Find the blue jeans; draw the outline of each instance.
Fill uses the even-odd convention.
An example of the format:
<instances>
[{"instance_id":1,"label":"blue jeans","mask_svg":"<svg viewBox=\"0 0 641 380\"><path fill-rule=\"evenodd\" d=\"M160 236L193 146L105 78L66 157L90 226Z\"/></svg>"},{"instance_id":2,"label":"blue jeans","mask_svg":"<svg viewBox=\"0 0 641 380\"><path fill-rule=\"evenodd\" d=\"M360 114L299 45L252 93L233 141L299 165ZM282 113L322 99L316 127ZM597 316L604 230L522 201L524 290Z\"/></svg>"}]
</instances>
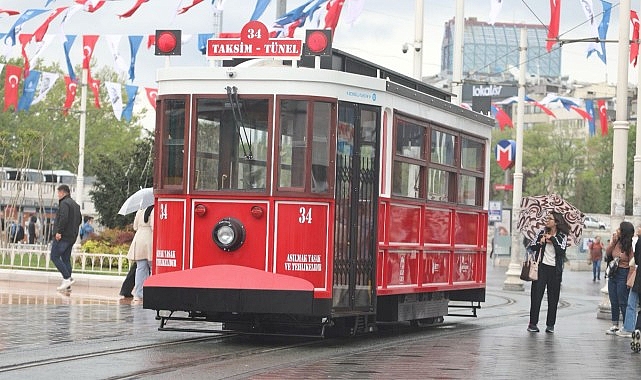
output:
<instances>
[{"instance_id":1,"label":"blue jeans","mask_svg":"<svg viewBox=\"0 0 641 380\"><path fill-rule=\"evenodd\" d=\"M629 268L619 268L614 275L608 279L608 289L611 306L611 319L613 323L618 324L620 315L622 315L625 323L626 311L628 300L629 291L626 284Z\"/></svg>"},{"instance_id":2,"label":"blue jeans","mask_svg":"<svg viewBox=\"0 0 641 380\"><path fill-rule=\"evenodd\" d=\"M142 260L136 260L136 265L135 284L133 292L134 297L143 298L143 286L144 282L149 276L150 272L150 268L149 261L146 259Z\"/></svg>"},{"instance_id":3,"label":"blue jeans","mask_svg":"<svg viewBox=\"0 0 641 380\"><path fill-rule=\"evenodd\" d=\"M635 329L636 318L637 318L636 314L636 310L637 304L639 300L639 296L637 292L635 292L630 288L628 299L626 311L624 321L623 329L628 332L633 332Z\"/></svg>"},{"instance_id":4,"label":"blue jeans","mask_svg":"<svg viewBox=\"0 0 641 380\"><path fill-rule=\"evenodd\" d=\"M56 267L63 277L65 279L69 279L72 274L71 255L73 243L61 240L54 240L52 243L50 257Z\"/></svg>"},{"instance_id":5,"label":"blue jeans","mask_svg":"<svg viewBox=\"0 0 641 380\"><path fill-rule=\"evenodd\" d=\"M597 260L592 262L593 264L593 280L596 279L600 279L601 261L602 260Z\"/></svg>"}]
</instances>

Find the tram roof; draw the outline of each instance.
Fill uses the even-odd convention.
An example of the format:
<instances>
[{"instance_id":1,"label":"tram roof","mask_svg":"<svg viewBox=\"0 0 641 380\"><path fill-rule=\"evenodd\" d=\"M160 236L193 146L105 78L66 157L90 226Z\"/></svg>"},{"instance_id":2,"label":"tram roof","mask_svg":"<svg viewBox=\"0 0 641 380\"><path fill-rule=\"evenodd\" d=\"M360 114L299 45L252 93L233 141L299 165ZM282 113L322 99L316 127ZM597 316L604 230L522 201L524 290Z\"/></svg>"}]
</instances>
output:
<instances>
[{"instance_id":1,"label":"tram roof","mask_svg":"<svg viewBox=\"0 0 641 380\"><path fill-rule=\"evenodd\" d=\"M450 102L454 94L411 77L402 74L345 52L338 49L332 49L332 55L328 56L320 57L320 68L344 72L388 80L389 81L445 101ZM299 63L299 67L306 67L313 68L315 64L315 57L311 56L302 56ZM252 58L235 58L237 59L227 60L223 62L223 67L234 67Z\"/></svg>"}]
</instances>

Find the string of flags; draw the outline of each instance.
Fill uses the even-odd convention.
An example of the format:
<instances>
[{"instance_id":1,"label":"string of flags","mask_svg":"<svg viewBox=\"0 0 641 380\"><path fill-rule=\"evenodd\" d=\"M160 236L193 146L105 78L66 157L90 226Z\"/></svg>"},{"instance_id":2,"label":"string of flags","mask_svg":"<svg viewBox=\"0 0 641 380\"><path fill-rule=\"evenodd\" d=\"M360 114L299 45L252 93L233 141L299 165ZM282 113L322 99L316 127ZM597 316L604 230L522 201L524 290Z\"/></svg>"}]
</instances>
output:
<instances>
[{"instance_id":1,"label":"string of flags","mask_svg":"<svg viewBox=\"0 0 641 380\"><path fill-rule=\"evenodd\" d=\"M561 106L568 111L575 112L588 122L590 136L596 135L596 128L595 101L592 99L579 99L559 96L556 94L547 94L540 102L526 95L524 101L540 109L552 118L556 118L556 114L551 109L553 105ZM514 96L491 104L491 114L495 119L501 131L508 127L513 128L513 122L509 115L504 111L503 106L511 105L518 102L518 97ZM607 107L604 99L598 99L596 102L601 130L601 135L604 136L608 134L608 126ZM580 107L582 102L585 107Z\"/></svg>"},{"instance_id":2,"label":"string of flags","mask_svg":"<svg viewBox=\"0 0 641 380\"><path fill-rule=\"evenodd\" d=\"M47 33L53 20L60 20L61 36L67 74L64 78L67 92L62 112L67 113L74 101L78 80L69 54L77 39L76 35L64 34L64 26L79 11L91 13L104 12L105 0L73 0L73 5L67 6L55 7L56 0L47 0L43 9L28 9L23 12L0 8L0 17L18 17L6 33L0 33L0 55L9 56L15 45L20 44L21 52L24 62L24 68L8 65L5 80L5 93L4 110L28 111L31 105L42 101L58 78L58 74L31 70L30 63L37 59L59 35ZM121 88L116 88L116 83L102 85L106 89L117 119L131 120L130 114L137 92L138 86L134 85L136 70L136 58L142 42L146 41L147 50L155 46L155 35L128 35L130 57L129 65L119 52L119 48L122 35L83 35L82 40L83 57L82 68L89 71L88 85L94 95L94 106L100 108L99 90L101 85L97 79L92 78L90 68L91 57L99 40L105 41L111 53L114 67L119 71L128 74L128 80L132 83L124 85L128 101L122 105ZM309 0L301 6L291 11L274 21L271 30L275 35L291 37L295 29L307 26L335 29L344 4L349 3L346 7L347 17L353 21L363 9L365 0ZM185 14L205 0L176 0L176 15ZM134 3L129 9L115 16L122 18L130 18L142 7L151 6L149 0L130 0ZM213 37L213 33L200 33L198 37L197 47L201 54L206 54L207 40ZM259 18L272 0L257 0L252 19ZM144 87L152 108L155 108L155 98L156 88ZM30 33L24 33L23 29L33 21L43 18L47 17ZM210 2L215 11L222 11L226 0L211 0ZM192 35L183 34L181 44L186 44L192 39ZM18 96L21 88L22 95Z\"/></svg>"}]
</instances>

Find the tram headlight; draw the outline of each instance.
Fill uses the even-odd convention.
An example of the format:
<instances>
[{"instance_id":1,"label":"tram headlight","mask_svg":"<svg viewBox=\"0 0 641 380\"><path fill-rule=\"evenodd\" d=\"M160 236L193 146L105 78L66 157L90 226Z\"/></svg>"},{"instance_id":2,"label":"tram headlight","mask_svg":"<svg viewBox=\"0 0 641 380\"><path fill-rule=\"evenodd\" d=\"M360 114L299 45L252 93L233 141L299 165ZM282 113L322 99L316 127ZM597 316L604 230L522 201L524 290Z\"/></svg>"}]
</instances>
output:
<instances>
[{"instance_id":1,"label":"tram headlight","mask_svg":"<svg viewBox=\"0 0 641 380\"><path fill-rule=\"evenodd\" d=\"M212 237L216 245L221 249L227 252L233 251L239 248L244 242L246 234L245 233L245 229L241 222L233 218L224 218L217 223L212 232Z\"/></svg>"}]
</instances>

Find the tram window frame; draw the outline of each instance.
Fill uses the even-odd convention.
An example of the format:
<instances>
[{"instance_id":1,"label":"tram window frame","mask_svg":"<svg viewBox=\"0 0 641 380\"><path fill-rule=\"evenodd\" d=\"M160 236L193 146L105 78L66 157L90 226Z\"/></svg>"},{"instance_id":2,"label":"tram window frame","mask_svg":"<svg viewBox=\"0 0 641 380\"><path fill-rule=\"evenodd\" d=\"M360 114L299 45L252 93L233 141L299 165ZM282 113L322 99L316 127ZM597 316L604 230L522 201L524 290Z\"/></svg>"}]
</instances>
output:
<instances>
[{"instance_id":1,"label":"tram window frame","mask_svg":"<svg viewBox=\"0 0 641 380\"><path fill-rule=\"evenodd\" d=\"M274 180L273 187L275 193L293 193L299 195L303 193L310 196L328 198L334 195L335 169L337 114L337 100L333 98L306 96L277 95L275 103L276 107L276 120L274 124L274 136L273 140L275 145L274 154ZM305 132L303 141L296 141L304 144L304 165L298 169L302 172L302 181L299 186L292 186L291 184L281 185L281 180L284 176L282 172L283 164L281 160L283 156L282 148L283 111L282 106L285 101L306 103L305 112ZM313 163L319 156L315 154L315 147L323 136L315 134L318 119L314 117L318 103L328 104L329 108L329 129L327 133L327 141L324 145L327 150L322 156L326 156L327 166L322 191L318 191L314 183L319 181L314 177L314 173L320 173L318 165Z\"/></svg>"},{"instance_id":2,"label":"tram window frame","mask_svg":"<svg viewBox=\"0 0 641 380\"><path fill-rule=\"evenodd\" d=\"M273 100L273 95L239 94L239 100L241 103L247 101L266 102L266 119L264 127L266 145L263 159L255 161L259 165L264 164L264 185L260 187L252 188L229 187L232 180L237 186L244 178L238 178L239 172L222 174L229 181L225 187L224 181L217 172L215 181L218 185L214 188L197 188L199 171L198 173L197 161L199 153L198 143L199 125L199 112L198 107L200 101L219 101L225 103L229 102L228 96L218 95L194 95L192 107L192 134L190 143L191 149L189 162L190 168L190 190L196 193L226 192L261 193L267 192L271 185L270 175L271 171L272 150ZM238 160L235 167L237 170L239 165L244 165L239 161L248 161L248 158L236 157L230 161ZM251 123L245 116L243 123L247 129ZM210 154L219 158L221 156L228 156L219 152Z\"/></svg>"},{"instance_id":3,"label":"tram window frame","mask_svg":"<svg viewBox=\"0 0 641 380\"><path fill-rule=\"evenodd\" d=\"M429 124L423 121L402 115L395 114L393 124L393 139L394 155L392 173L392 195L405 198L418 199L425 198L425 189L426 173L428 162L426 158L426 149L428 142L427 138L429 129ZM398 128L400 123L407 123L418 128L422 128L422 134L419 138L420 148L417 155L411 155L400 152L398 145L400 141ZM400 181L403 179L398 176L407 171L400 169L400 167L418 167L418 174L417 174L414 188L415 194L414 196L399 191Z\"/></svg>"},{"instance_id":4,"label":"tram window frame","mask_svg":"<svg viewBox=\"0 0 641 380\"><path fill-rule=\"evenodd\" d=\"M187 171L188 159L187 145L189 133L189 117L191 104L189 101L189 95L162 95L158 97L158 102L157 106L160 111L157 115L155 137L155 142L156 156L161 164L156 167L154 179L154 188L161 192L170 193L178 193L183 192L186 184L185 175ZM169 177L168 172L168 163L170 151L169 144L166 144L167 128L167 107L173 102L183 102L184 106L183 110L182 147L182 162L180 176L175 176ZM167 178L175 178L180 180L175 183L169 183ZM171 144L177 146L178 144Z\"/></svg>"},{"instance_id":5,"label":"tram window frame","mask_svg":"<svg viewBox=\"0 0 641 380\"><path fill-rule=\"evenodd\" d=\"M476 136L463 133L429 121L418 119L396 111L393 122L393 141L392 196L405 198L482 207L486 165L485 158L487 146L484 140ZM419 155L412 157L399 151L399 123L408 123L424 128L424 145ZM418 188L415 196L404 194L396 190L400 166L414 165L419 167L419 175ZM445 160L434 160L432 143L435 133L443 133L453 138L453 144ZM467 167L468 160L464 160L463 154L468 152L464 151L462 147L464 141L472 142L480 149L476 154L476 167ZM462 183L473 184L474 197L466 197L465 193L469 193L471 185L464 188L458 187ZM440 191L434 192L435 185L441 187Z\"/></svg>"}]
</instances>

